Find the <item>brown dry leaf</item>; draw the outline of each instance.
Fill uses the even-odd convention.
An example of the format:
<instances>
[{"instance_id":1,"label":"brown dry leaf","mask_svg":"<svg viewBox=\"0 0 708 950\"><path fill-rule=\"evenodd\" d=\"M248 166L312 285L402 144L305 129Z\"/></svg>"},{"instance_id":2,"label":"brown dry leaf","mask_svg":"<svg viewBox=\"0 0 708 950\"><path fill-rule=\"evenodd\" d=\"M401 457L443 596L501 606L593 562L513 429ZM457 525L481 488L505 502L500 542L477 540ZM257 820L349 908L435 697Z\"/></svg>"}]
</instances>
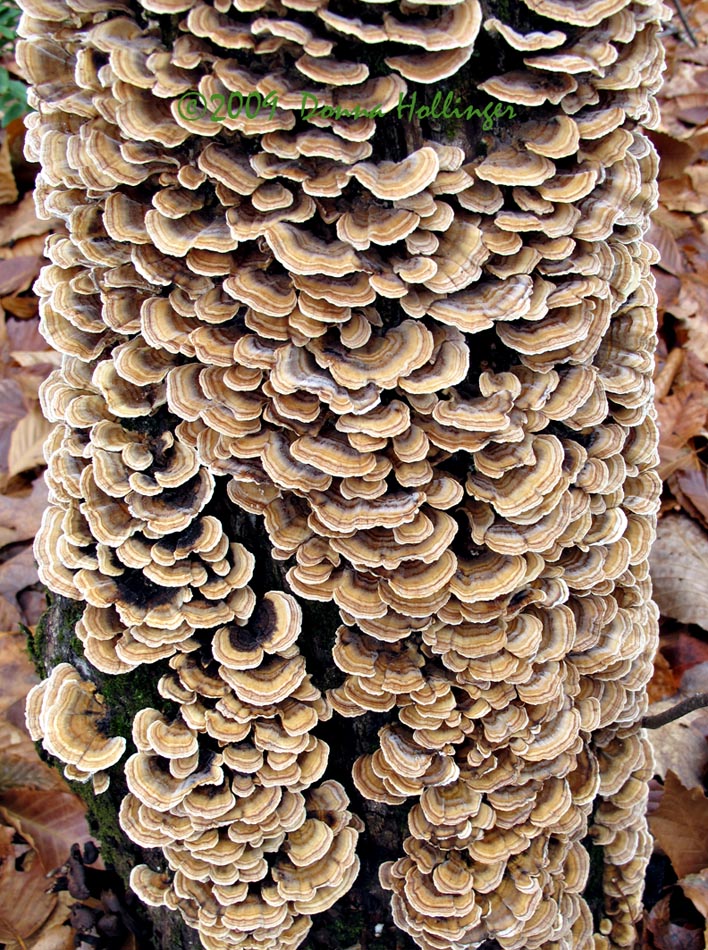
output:
<instances>
[{"instance_id":1,"label":"brown dry leaf","mask_svg":"<svg viewBox=\"0 0 708 950\"><path fill-rule=\"evenodd\" d=\"M663 180L673 178L683 173L685 169L696 157L697 151L695 147L686 141L682 141L666 133L657 131L650 131L649 136L659 152L660 160L659 178Z\"/></svg>"},{"instance_id":2,"label":"brown dry leaf","mask_svg":"<svg viewBox=\"0 0 708 950\"><path fill-rule=\"evenodd\" d=\"M52 350L30 351L24 351L20 350L10 352L11 358L20 366L31 370L35 370L39 369L48 372L52 369L61 365L62 355L56 351Z\"/></svg>"},{"instance_id":3,"label":"brown dry leaf","mask_svg":"<svg viewBox=\"0 0 708 950\"><path fill-rule=\"evenodd\" d=\"M43 513L47 505L48 491L43 474L32 482L31 492L20 495L6 495L0 494L0 547L13 543L28 540L35 536L40 525Z\"/></svg>"},{"instance_id":4,"label":"brown dry leaf","mask_svg":"<svg viewBox=\"0 0 708 950\"><path fill-rule=\"evenodd\" d=\"M16 241L20 238L29 236L42 235L49 231L56 222L43 220L37 217L35 207L33 193L27 193L16 205L5 210L0 225L0 244L7 244L11 241Z\"/></svg>"},{"instance_id":5,"label":"brown dry leaf","mask_svg":"<svg viewBox=\"0 0 708 950\"><path fill-rule=\"evenodd\" d=\"M18 200L18 193L17 186L12 169L8 135L4 130L0 135L0 205L12 204Z\"/></svg>"},{"instance_id":6,"label":"brown dry leaf","mask_svg":"<svg viewBox=\"0 0 708 950\"><path fill-rule=\"evenodd\" d=\"M0 717L0 747L6 750L11 750L12 754L29 758L36 755L36 751L33 743L25 729L19 727L18 725Z\"/></svg>"},{"instance_id":7,"label":"brown dry leaf","mask_svg":"<svg viewBox=\"0 0 708 950\"><path fill-rule=\"evenodd\" d=\"M677 302L680 290L680 279L657 268L654 273L656 282L656 289L658 297L658 306L659 314L671 309L673 305ZM9 312L13 312L10 307L5 305L5 300L0 300L0 304L6 307Z\"/></svg>"},{"instance_id":8,"label":"brown dry leaf","mask_svg":"<svg viewBox=\"0 0 708 950\"><path fill-rule=\"evenodd\" d=\"M656 401L660 438L660 473L663 479L679 467L688 463L692 456L692 449L686 444L704 430L708 413L708 394L703 384L695 382L675 389L671 394Z\"/></svg>"},{"instance_id":9,"label":"brown dry leaf","mask_svg":"<svg viewBox=\"0 0 708 950\"><path fill-rule=\"evenodd\" d=\"M708 528L708 473L702 462L695 455L691 460L691 467L682 469L669 476L667 480L670 490L686 513Z\"/></svg>"},{"instance_id":10,"label":"brown dry leaf","mask_svg":"<svg viewBox=\"0 0 708 950\"><path fill-rule=\"evenodd\" d=\"M648 737L654 753L655 767L655 774L665 778L669 771L675 773L686 788L702 788L704 774L708 765L708 743L705 737L708 726L708 709L699 709L675 721L656 729L648 730ZM650 705L648 715L653 715L671 707L684 698L683 693Z\"/></svg>"},{"instance_id":11,"label":"brown dry leaf","mask_svg":"<svg viewBox=\"0 0 708 950\"><path fill-rule=\"evenodd\" d=\"M0 262L0 294L7 295L27 290L37 277L43 260L37 256L21 256Z\"/></svg>"},{"instance_id":12,"label":"brown dry leaf","mask_svg":"<svg viewBox=\"0 0 708 950\"><path fill-rule=\"evenodd\" d=\"M659 521L657 528L657 538L650 557L650 565L654 591L653 595L663 615L688 624L694 623L708 628L708 533L684 514L668 514Z\"/></svg>"},{"instance_id":13,"label":"brown dry leaf","mask_svg":"<svg viewBox=\"0 0 708 950\"><path fill-rule=\"evenodd\" d=\"M10 599L0 594L0 628L9 629L16 629L24 622L19 608L19 604L14 597Z\"/></svg>"},{"instance_id":14,"label":"brown dry leaf","mask_svg":"<svg viewBox=\"0 0 708 950\"><path fill-rule=\"evenodd\" d=\"M700 930L694 927L688 927L674 921L673 917L675 893L664 897L654 906L649 914L645 916L645 925L642 946L643 950L703 950L703 936Z\"/></svg>"},{"instance_id":15,"label":"brown dry leaf","mask_svg":"<svg viewBox=\"0 0 708 950\"><path fill-rule=\"evenodd\" d=\"M704 934L705 945L708 949L708 869L704 869L697 874L687 875L678 882L687 898L689 898L699 912L703 915L706 920L706 926Z\"/></svg>"},{"instance_id":16,"label":"brown dry leaf","mask_svg":"<svg viewBox=\"0 0 708 950\"><path fill-rule=\"evenodd\" d=\"M19 699L24 699L29 689L37 683L39 679L27 655L25 635L18 631L0 632L0 680L3 685L0 694L0 716L4 715L9 708Z\"/></svg>"},{"instance_id":17,"label":"brown dry leaf","mask_svg":"<svg viewBox=\"0 0 708 950\"><path fill-rule=\"evenodd\" d=\"M669 229L654 219L645 239L655 246L660 255L660 265L663 270L675 275L680 275L685 269L682 253L673 235Z\"/></svg>"},{"instance_id":18,"label":"brown dry leaf","mask_svg":"<svg viewBox=\"0 0 708 950\"><path fill-rule=\"evenodd\" d=\"M53 424L45 419L39 406L34 406L16 425L11 436L8 455L8 472L10 477L37 467L44 465L43 446L48 434L53 430Z\"/></svg>"},{"instance_id":19,"label":"brown dry leaf","mask_svg":"<svg viewBox=\"0 0 708 950\"><path fill-rule=\"evenodd\" d=\"M8 348L11 352L17 350L45 351L50 348L39 329L39 317L30 320L7 319L5 326Z\"/></svg>"},{"instance_id":20,"label":"brown dry leaf","mask_svg":"<svg viewBox=\"0 0 708 950\"><path fill-rule=\"evenodd\" d=\"M34 295L24 296L11 295L0 299L0 305L9 313L21 320L27 320L36 316L38 312L38 300Z\"/></svg>"},{"instance_id":21,"label":"brown dry leaf","mask_svg":"<svg viewBox=\"0 0 708 950\"><path fill-rule=\"evenodd\" d=\"M11 843L14 835L14 829L8 826L0 826L0 942L6 943L12 940L23 941L39 929L52 912L57 902L55 896L45 893L47 885L44 866L36 854L28 853L21 864L21 870L17 870L14 850Z\"/></svg>"},{"instance_id":22,"label":"brown dry leaf","mask_svg":"<svg viewBox=\"0 0 708 950\"><path fill-rule=\"evenodd\" d=\"M39 930L29 940L25 940L23 944L13 941L6 944L5 950L73 950L74 944L75 932L67 923L70 916L70 907L76 900L69 895L68 891L62 891L57 896L57 904L54 910Z\"/></svg>"},{"instance_id":23,"label":"brown dry leaf","mask_svg":"<svg viewBox=\"0 0 708 950\"><path fill-rule=\"evenodd\" d=\"M0 817L18 831L37 851L45 867L50 870L63 864L68 858L71 846L75 842L82 844L92 838L85 817L85 806L72 792L38 791L23 788L11 790L0 795Z\"/></svg>"},{"instance_id":24,"label":"brown dry leaf","mask_svg":"<svg viewBox=\"0 0 708 950\"><path fill-rule=\"evenodd\" d=\"M651 681L649 682L647 690L650 703L656 703L675 694L678 688L678 680L672 670L671 666L665 656L660 652L655 656L654 663L654 669Z\"/></svg>"},{"instance_id":25,"label":"brown dry leaf","mask_svg":"<svg viewBox=\"0 0 708 950\"><path fill-rule=\"evenodd\" d=\"M5 752L0 755L0 804L4 794L12 789L22 788L26 789L66 791L66 785L58 772L40 760L36 754L34 746L30 746L31 755Z\"/></svg>"},{"instance_id":26,"label":"brown dry leaf","mask_svg":"<svg viewBox=\"0 0 708 950\"><path fill-rule=\"evenodd\" d=\"M675 773L686 788L702 787L708 761L708 708L700 708L667 725L647 732L653 748L656 768L655 773L664 778L669 770ZM676 704L682 700L697 694L708 693L708 662L703 661L686 669L681 680L680 690L669 699L652 705L649 710L649 714L657 713ZM684 637L684 641L692 641L707 650L707 646L694 638Z\"/></svg>"},{"instance_id":27,"label":"brown dry leaf","mask_svg":"<svg viewBox=\"0 0 708 950\"><path fill-rule=\"evenodd\" d=\"M666 778L662 799L656 812L648 818L652 833L669 858L678 877L698 872L708 866L708 800L701 789L686 789L672 771L668 771Z\"/></svg>"},{"instance_id":28,"label":"brown dry leaf","mask_svg":"<svg viewBox=\"0 0 708 950\"><path fill-rule=\"evenodd\" d=\"M0 469L7 469L7 461L12 433L19 420L26 415L27 410L22 394L22 390L16 379L0 379Z\"/></svg>"},{"instance_id":29,"label":"brown dry leaf","mask_svg":"<svg viewBox=\"0 0 708 950\"><path fill-rule=\"evenodd\" d=\"M685 174L678 178L662 181L659 190L661 204L670 210L700 214L708 209L708 205L706 201L706 196L702 195L693 188L692 180Z\"/></svg>"},{"instance_id":30,"label":"brown dry leaf","mask_svg":"<svg viewBox=\"0 0 708 950\"><path fill-rule=\"evenodd\" d=\"M47 230L32 234L21 237L17 237L11 247L0 247L0 259L6 259L21 256L34 255L43 256L47 237ZM47 222L47 229L49 228L51 222Z\"/></svg>"},{"instance_id":31,"label":"brown dry leaf","mask_svg":"<svg viewBox=\"0 0 708 950\"><path fill-rule=\"evenodd\" d=\"M19 593L17 599L20 608L25 618L25 626L32 628L37 625L41 619L47 607L47 601L46 594L39 590L29 588Z\"/></svg>"},{"instance_id":32,"label":"brown dry leaf","mask_svg":"<svg viewBox=\"0 0 708 950\"><path fill-rule=\"evenodd\" d=\"M34 584L38 583L38 577L36 564L33 553L32 546L28 545L8 560L0 564L0 593L9 599L14 599L19 591Z\"/></svg>"},{"instance_id":33,"label":"brown dry leaf","mask_svg":"<svg viewBox=\"0 0 708 950\"><path fill-rule=\"evenodd\" d=\"M677 302L671 304L668 310L679 319L688 334L688 348L704 362L708 362L708 322L705 317L708 312L708 277L704 260L698 260L693 263L699 265L699 269L688 270L681 275L681 284ZM693 240L692 234L689 240Z\"/></svg>"}]
</instances>

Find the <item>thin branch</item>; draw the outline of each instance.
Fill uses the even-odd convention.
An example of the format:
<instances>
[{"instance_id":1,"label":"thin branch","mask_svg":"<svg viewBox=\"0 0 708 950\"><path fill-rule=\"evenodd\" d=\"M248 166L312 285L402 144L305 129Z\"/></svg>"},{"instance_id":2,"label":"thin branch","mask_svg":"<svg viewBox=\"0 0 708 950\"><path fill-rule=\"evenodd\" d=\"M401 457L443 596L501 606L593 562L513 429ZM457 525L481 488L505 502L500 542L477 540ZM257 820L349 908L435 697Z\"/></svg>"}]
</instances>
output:
<instances>
[{"instance_id":1,"label":"thin branch","mask_svg":"<svg viewBox=\"0 0 708 950\"><path fill-rule=\"evenodd\" d=\"M708 706L708 692L696 694L685 699L673 706L661 712L643 717L641 724L644 728L651 729L656 729L680 718L698 709L703 708Z\"/></svg>"},{"instance_id":2,"label":"thin branch","mask_svg":"<svg viewBox=\"0 0 708 950\"><path fill-rule=\"evenodd\" d=\"M681 0L673 0L674 5L684 30L688 37L691 44L696 48L700 47L698 41L691 27L688 22L685 12L682 6Z\"/></svg>"}]
</instances>

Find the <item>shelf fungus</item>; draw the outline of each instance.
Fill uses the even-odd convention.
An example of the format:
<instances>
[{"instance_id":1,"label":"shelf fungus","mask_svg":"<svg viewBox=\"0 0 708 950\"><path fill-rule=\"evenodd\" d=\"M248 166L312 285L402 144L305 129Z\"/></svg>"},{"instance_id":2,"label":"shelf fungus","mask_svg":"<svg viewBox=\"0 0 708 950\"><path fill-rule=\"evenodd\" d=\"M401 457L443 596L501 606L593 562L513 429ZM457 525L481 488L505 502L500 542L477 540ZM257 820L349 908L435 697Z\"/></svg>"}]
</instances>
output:
<instances>
[{"instance_id":1,"label":"shelf fungus","mask_svg":"<svg viewBox=\"0 0 708 950\"><path fill-rule=\"evenodd\" d=\"M130 886L148 904L178 911L208 950L293 950L305 941L312 920L350 890L359 871L358 836L364 828L339 780L346 771L370 812L405 806L409 828L402 851L379 867L395 924L425 950L470 950L494 940L504 950L617 950L632 947L649 847L644 812L652 759L640 727L658 626L647 567L660 495L652 385L656 300L650 269L658 255L644 239L657 195L657 156L642 127L653 127L663 61L659 33L669 10L658 0L524 0L512 6L469 0L328 3L324 0L141 0L133 6L101 0L23 0L18 60L31 81L26 156L42 165L35 192L40 216L58 221L38 283L42 332L63 358L40 391L44 414L56 425L46 444L49 503L35 546L41 578L52 591L85 605L75 628L78 670L63 662L29 695L28 727L73 778L101 790L126 751L120 825L131 841L165 859L133 868ZM95 684L138 670L154 679L153 696L121 736ZM323 740L320 722L371 714L381 729L347 762ZM332 603L340 619L326 632L302 621L305 601ZM602 893L587 901L590 841L603 862ZM327 670L312 663L323 642L332 644Z\"/></svg>"},{"instance_id":2,"label":"shelf fungus","mask_svg":"<svg viewBox=\"0 0 708 950\"><path fill-rule=\"evenodd\" d=\"M81 782L92 781L95 793L101 793L107 789L110 781L108 770L121 759L126 749L126 738L105 734L108 715L103 699L90 681L85 680L71 664L61 663L54 667L50 676L29 691L26 706L27 726L33 741L41 741L45 750L65 764L64 772L67 778Z\"/></svg>"}]
</instances>

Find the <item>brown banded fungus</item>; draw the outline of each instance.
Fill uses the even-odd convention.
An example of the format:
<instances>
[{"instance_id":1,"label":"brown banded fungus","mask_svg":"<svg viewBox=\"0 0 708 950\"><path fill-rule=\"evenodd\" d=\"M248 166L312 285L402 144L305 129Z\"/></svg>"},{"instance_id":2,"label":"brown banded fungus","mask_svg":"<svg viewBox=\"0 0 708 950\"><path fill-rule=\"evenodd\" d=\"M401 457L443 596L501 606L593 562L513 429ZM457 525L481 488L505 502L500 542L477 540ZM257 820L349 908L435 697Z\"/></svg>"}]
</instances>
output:
<instances>
[{"instance_id":1,"label":"brown banded fungus","mask_svg":"<svg viewBox=\"0 0 708 950\"><path fill-rule=\"evenodd\" d=\"M130 884L146 903L178 910L208 950L294 948L305 940L311 920L349 889L358 871L356 819L341 785L327 778L328 749L316 726L330 716L385 716L376 747L353 764L353 782L366 800L410 807L404 854L380 868L396 922L425 950L469 950L493 939L505 950L592 947L594 923L583 894L590 868L583 840L591 834L605 861L599 946L631 947L649 843L643 816L650 757L640 728L656 633L647 562L658 507L657 434L651 402L656 300L650 270L656 254L643 240L656 198L657 157L641 126L653 124L662 65L660 0L521 0L512 16L484 16L479 0L328 5L324 0L141 1L135 10L97 0L23 0L19 59L33 83L26 154L43 165L36 189L40 214L66 225L48 241L49 263L38 280L43 333L63 358L41 391L44 413L57 425L46 444L50 503L35 545L42 579L51 590L87 604L76 629L87 662L107 676L151 666L171 715L148 707L135 717L120 825L138 845L164 850L166 872L136 866ZM94 689L63 665L33 693L27 710L32 731L77 779L99 775L122 755L124 741L95 729L103 711ZM520 114L512 120L461 125L452 145L430 113L399 123L398 108L414 91L430 107L436 83L471 83ZM323 696L306 668L299 598L336 603L341 620L331 653L343 681ZM232 531L229 507L261 520L290 592L252 590L255 557ZM216 120L182 111L177 99L190 90L210 101L240 101L256 93L274 108ZM80 713L90 758L81 757L75 726L55 737L54 709ZM507 71L472 77L472 56L479 41ZM166 46L156 17L173 14L175 40Z\"/></svg>"},{"instance_id":2,"label":"brown banded fungus","mask_svg":"<svg viewBox=\"0 0 708 950\"><path fill-rule=\"evenodd\" d=\"M66 777L81 782L92 780L95 793L104 792L110 782L107 770L120 760L126 749L126 740L121 736L111 737L103 731L108 715L103 700L93 684L83 679L78 671L68 663L59 663L49 677L31 689L27 697L26 712L28 729L33 740L41 742L46 751L64 763Z\"/></svg>"}]
</instances>

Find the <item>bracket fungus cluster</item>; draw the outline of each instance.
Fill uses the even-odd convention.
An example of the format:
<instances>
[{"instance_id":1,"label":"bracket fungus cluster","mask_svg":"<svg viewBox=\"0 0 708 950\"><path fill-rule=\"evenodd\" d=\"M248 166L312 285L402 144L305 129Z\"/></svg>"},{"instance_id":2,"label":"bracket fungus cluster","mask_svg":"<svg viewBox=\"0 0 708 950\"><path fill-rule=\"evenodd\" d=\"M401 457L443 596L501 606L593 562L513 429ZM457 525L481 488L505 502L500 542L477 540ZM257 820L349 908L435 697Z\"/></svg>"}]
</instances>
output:
<instances>
[{"instance_id":1,"label":"bracket fungus cluster","mask_svg":"<svg viewBox=\"0 0 708 950\"><path fill-rule=\"evenodd\" d=\"M506 19L493 2L273 0L22 0L20 60L34 84L26 152L43 166L36 188L40 213L65 224L48 240L49 263L39 279L43 333L64 357L42 390L44 412L57 425L46 447L50 503L36 544L41 576L51 590L87 604L76 629L86 662L108 677L153 664L159 689L174 713L146 707L135 718L120 825L135 843L164 851L164 868L135 867L130 883L146 903L178 909L208 949L298 947L313 915L332 906L356 878L358 820L340 783L327 778L328 746L314 733L320 720L374 713L386 717L375 749L353 763L352 780L365 800L410 807L404 856L380 867L396 924L426 950L468 950L492 938L505 950L632 946L649 846L643 815L651 760L640 726L657 627L647 568L660 490L651 378L655 331L652 249L643 239L656 198L657 157L641 126L653 124L663 61L659 33L666 10L658 0L523 0ZM104 772L124 751L120 738L91 727L84 758L67 715L104 715L94 689L65 664L34 692L28 710L32 731L75 777L105 785ZM475 142L462 127L452 144L430 108L406 124L398 114L403 98L471 78L474 65L483 91L517 114ZM323 695L306 668L299 599L335 603L341 618L331 655L342 681ZM273 560L284 563L287 589L255 593L248 537L232 537L223 505L265 525ZM269 108L221 118L182 109L190 90L211 104L254 97ZM589 872L588 839L604 858L604 905L595 921L583 896ZM306 97L324 107L303 118Z\"/></svg>"}]
</instances>

